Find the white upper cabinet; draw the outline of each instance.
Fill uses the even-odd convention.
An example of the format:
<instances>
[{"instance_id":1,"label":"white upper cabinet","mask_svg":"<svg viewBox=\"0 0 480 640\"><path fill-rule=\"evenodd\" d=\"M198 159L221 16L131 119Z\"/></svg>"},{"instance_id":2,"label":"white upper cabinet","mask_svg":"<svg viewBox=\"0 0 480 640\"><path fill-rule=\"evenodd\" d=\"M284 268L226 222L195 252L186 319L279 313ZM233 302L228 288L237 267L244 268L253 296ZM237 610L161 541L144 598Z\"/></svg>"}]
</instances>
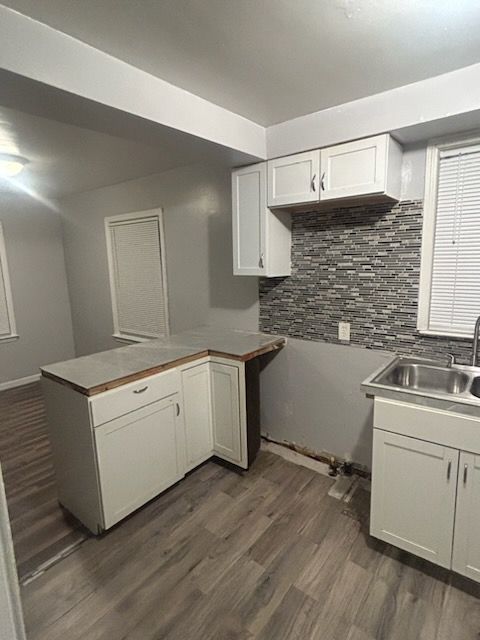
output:
<instances>
[{"instance_id":1,"label":"white upper cabinet","mask_svg":"<svg viewBox=\"0 0 480 640\"><path fill-rule=\"evenodd\" d=\"M268 207L283 207L297 204L318 202L320 198L319 192L320 176L320 150L315 150L268 161Z\"/></svg>"},{"instance_id":2,"label":"white upper cabinet","mask_svg":"<svg viewBox=\"0 0 480 640\"><path fill-rule=\"evenodd\" d=\"M290 275L291 231L290 216L284 212L272 212L267 206L267 164L263 162L235 170L232 174L233 249L233 274L237 275L277 277Z\"/></svg>"},{"instance_id":3,"label":"white upper cabinet","mask_svg":"<svg viewBox=\"0 0 480 640\"><path fill-rule=\"evenodd\" d=\"M378 136L276 159L268 161L268 206L290 208L298 205L313 204L333 200L364 198L368 197L400 200L402 150L399 144L387 133Z\"/></svg>"},{"instance_id":4,"label":"white upper cabinet","mask_svg":"<svg viewBox=\"0 0 480 640\"><path fill-rule=\"evenodd\" d=\"M388 134L378 136L326 148L321 150L321 169L322 173L320 198L322 201L371 195L376 196L382 196L396 200L400 199L402 150L399 144Z\"/></svg>"}]
</instances>

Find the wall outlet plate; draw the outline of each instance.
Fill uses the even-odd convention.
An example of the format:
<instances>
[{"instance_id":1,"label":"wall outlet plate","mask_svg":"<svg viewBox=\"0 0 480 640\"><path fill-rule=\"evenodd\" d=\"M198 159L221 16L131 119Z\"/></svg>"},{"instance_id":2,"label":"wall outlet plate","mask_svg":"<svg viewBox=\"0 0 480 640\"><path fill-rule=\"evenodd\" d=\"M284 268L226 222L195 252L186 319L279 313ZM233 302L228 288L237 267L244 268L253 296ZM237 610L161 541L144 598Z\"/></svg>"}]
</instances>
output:
<instances>
[{"instance_id":1,"label":"wall outlet plate","mask_svg":"<svg viewBox=\"0 0 480 640\"><path fill-rule=\"evenodd\" d=\"M338 327L338 339L344 341L350 341L350 323L348 322L339 322Z\"/></svg>"}]
</instances>

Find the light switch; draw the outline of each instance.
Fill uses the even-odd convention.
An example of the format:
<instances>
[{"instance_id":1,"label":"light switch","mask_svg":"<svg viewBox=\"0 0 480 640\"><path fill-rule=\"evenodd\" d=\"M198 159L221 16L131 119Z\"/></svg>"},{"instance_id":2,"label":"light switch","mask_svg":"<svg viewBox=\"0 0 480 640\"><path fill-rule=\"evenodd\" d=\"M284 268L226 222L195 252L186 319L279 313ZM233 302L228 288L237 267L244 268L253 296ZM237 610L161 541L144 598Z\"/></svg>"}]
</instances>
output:
<instances>
[{"instance_id":1,"label":"light switch","mask_svg":"<svg viewBox=\"0 0 480 640\"><path fill-rule=\"evenodd\" d=\"M348 322L339 322L338 327L338 336L339 340L346 341L350 342L350 323Z\"/></svg>"}]
</instances>

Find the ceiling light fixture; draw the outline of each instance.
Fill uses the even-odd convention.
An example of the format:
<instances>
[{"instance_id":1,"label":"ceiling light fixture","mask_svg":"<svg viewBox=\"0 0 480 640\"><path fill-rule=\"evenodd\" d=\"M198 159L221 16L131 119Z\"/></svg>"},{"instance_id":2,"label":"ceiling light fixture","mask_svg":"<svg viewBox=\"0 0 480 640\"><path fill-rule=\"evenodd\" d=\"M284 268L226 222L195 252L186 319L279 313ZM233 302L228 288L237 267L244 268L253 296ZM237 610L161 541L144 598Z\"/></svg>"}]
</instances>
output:
<instances>
[{"instance_id":1,"label":"ceiling light fixture","mask_svg":"<svg viewBox=\"0 0 480 640\"><path fill-rule=\"evenodd\" d=\"M23 169L28 162L25 158L18 156L7 154L0 154L0 178L11 178L17 176Z\"/></svg>"}]
</instances>

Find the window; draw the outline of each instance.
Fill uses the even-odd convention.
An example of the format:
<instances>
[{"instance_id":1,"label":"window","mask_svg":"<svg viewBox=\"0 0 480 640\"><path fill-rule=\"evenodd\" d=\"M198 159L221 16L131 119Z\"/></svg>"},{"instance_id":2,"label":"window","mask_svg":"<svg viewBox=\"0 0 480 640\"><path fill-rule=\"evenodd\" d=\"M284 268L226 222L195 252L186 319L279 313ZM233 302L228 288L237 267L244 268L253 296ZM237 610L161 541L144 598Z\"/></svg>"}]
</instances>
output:
<instances>
[{"instance_id":1,"label":"window","mask_svg":"<svg viewBox=\"0 0 480 640\"><path fill-rule=\"evenodd\" d=\"M106 218L105 222L114 326L114 337L135 341L168 335L168 319L166 279L162 216L161 209Z\"/></svg>"},{"instance_id":2,"label":"window","mask_svg":"<svg viewBox=\"0 0 480 640\"><path fill-rule=\"evenodd\" d=\"M429 145L427 152L427 164L419 302L418 329L428 334L467 337L472 336L476 319L480 314L480 139L471 139L440 141Z\"/></svg>"},{"instance_id":3,"label":"window","mask_svg":"<svg viewBox=\"0 0 480 640\"><path fill-rule=\"evenodd\" d=\"M18 337L16 333L15 321L13 309L13 305L8 268L4 238L2 226L0 222L0 340L9 340Z\"/></svg>"}]
</instances>

